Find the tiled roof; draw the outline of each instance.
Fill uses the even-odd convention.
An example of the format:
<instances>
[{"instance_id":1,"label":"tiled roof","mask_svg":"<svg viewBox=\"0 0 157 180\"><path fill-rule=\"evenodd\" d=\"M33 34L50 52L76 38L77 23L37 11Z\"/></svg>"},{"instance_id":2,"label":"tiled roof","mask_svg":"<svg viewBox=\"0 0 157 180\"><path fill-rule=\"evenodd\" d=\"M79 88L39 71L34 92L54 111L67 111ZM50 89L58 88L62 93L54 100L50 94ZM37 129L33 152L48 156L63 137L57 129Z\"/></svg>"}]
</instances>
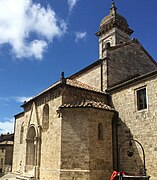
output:
<instances>
[{"instance_id":1,"label":"tiled roof","mask_svg":"<svg viewBox=\"0 0 157 180\"><path fill-rule=\"evenodd\" d=\"M104 92L87 84L81 82L77 80L75 80L67 79L66 82L68 85L80 88L85 89L96 92L103 93L104 93Z\"/></svg>"},{"instance_id":2,"label":"tiled roof","mask_svg":"<svg viewBox=\"0 0 157 180\"><path fill-rule=\"evenodd\" d=\"M78 101L70 103L67 103L60 106L60 108L73 108L86 107L90 107L97 108L101 109L114 111L114 108L111 107L102 102L100 102L89 100L81 100L83 101Z\"/></svg>"},{"instance_id":3,"label":"tiled roof","mask_svg":"<svg viewBox=\"0 0 157 180\"><path fill-rule=\"evenodd\" d=\"M68 84L67 85L79 88L88 90L100 93L106 94L106 93L89 85L76 80L66 79L65 78L66 83L64 84ZM51 89L52 89L63 82L60 81L62 80L58 81L43 91L37 95L33 97L33 98L26 102L24 104L30 101L46 92Z\"/></svg>"},{"instance_id":4,"label":"tiled roof","mask_svg":"<svg viewBox=\"0 0 157 180\"><path fill-rule=\"evenodd\" d=\"M14 134L1 134L0 137L0 142L10 141L14 141Z\"/></svg>"}]
</instances>

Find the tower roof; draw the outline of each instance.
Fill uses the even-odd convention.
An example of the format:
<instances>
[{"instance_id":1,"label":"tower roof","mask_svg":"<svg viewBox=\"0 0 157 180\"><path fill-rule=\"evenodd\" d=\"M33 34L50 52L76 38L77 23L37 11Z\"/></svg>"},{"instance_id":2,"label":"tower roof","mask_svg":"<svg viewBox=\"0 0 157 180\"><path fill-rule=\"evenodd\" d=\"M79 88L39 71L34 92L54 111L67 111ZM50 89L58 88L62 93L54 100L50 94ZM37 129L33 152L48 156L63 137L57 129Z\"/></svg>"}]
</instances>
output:
<instances>
[{"instance_id":1,"label":"tower roof","mask_svg":"<svg viewBox=\"0 0 157 180\"><path fill-rule=\"evenodd\" d=\"M113 1L111 6L109 15L104 17L101 22L100 25L99 30L96 34L97 36L102 35L100 34L111 29L115 27L116 27L122 31L123 31L129 35L131 35L133 32L133 30L129 28L128 22L127 21L124 17L117 13L117 9L114 2Z\"/></svg>"}]
</instances>

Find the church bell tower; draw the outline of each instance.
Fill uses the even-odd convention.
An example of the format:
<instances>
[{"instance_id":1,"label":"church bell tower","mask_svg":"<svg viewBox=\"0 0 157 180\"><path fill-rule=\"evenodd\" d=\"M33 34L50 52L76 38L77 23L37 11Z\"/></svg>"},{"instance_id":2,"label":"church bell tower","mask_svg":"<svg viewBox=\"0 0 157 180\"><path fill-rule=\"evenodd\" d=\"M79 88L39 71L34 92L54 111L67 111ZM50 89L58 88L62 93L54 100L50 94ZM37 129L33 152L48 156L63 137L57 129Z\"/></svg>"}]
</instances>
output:
<instances>
[{"instance_id":1,"label":"church bell tower","mask_svg":"<svg viewBox=\"0 0 157 180\"><path fill-rule=\"evenodd\" d=\"M98 36L99 40L99 58L101 59L105 57L105 50L111 46L115 46L119 44L124 43L130 40L130 36L133 32L133 30L129 28L129 26L126 19L122 16L117 13L117 9L114 2L112 2L109 15L103 18L100 24L99 31L95 34Z\"/></svg>"}]
</instances>

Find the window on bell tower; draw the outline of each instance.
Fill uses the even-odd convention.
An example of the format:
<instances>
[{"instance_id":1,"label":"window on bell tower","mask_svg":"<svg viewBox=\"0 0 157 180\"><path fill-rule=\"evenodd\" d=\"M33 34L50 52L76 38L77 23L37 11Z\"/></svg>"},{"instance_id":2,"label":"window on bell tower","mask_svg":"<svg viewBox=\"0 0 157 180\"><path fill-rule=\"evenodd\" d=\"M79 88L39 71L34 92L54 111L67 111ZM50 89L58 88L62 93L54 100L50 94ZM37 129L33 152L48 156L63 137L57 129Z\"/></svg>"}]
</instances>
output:
<instances>
[{"instance_id":1,"label":"window on bell tower","mask_svg":"<svg viewBox=\"0 0 157 180\"><path fill-rule=\"evenodd\" d=\"M111 46L110 42L107 42L105 45L105 49L107 49Z\"/></svg>"}]
</instances>

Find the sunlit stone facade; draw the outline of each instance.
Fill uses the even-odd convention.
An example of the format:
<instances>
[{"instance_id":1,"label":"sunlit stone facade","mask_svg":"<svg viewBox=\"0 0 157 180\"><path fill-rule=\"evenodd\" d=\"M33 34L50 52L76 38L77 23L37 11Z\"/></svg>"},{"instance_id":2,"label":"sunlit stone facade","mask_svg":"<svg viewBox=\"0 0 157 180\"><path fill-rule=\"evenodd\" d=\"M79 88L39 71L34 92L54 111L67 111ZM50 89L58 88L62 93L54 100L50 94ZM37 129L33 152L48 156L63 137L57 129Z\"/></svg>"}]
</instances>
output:
<instances>
[{"instance_id":1,"label":"sunlit stone facade","mask_svg":"<svg viewBox=\"0 0 157 180\"><path fill-rule=\"evenodd\" d=\"M130 40L130 35L134 32L129 27L126 19L118 14L113 2L109 15L102 19L97 35L99 39L99 60L69 77L65 78L63 72L60 80L55 84L45 90L29 101L23 104L23 112L15 116L16 121L15 126L15 140L13 162L13 172L17 174L17 179L63 180L108 180L113 171L125 171L129 176L124 179L149 179L149 174L152 180L157 180L157 174L156 170L157 162L157 149L156 145L157 137L156 128L157 114L156 110L157 104L157 65L154 60L136 39Z\"/></svg>"}]
</instances>

